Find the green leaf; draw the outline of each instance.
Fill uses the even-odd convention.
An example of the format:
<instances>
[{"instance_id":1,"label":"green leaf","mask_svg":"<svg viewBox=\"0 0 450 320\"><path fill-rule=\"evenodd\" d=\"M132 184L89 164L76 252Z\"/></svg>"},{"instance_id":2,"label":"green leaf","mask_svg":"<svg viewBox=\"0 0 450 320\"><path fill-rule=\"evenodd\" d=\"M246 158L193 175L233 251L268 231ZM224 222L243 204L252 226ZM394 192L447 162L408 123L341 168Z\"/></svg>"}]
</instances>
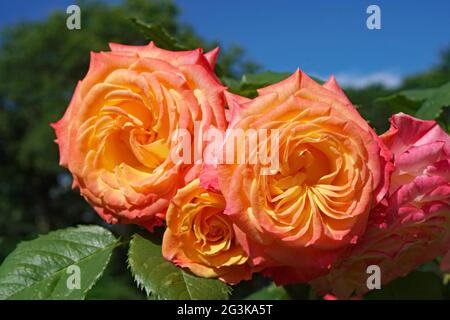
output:
<instances>
[{"instance_id":1,"label":"green leaf","mask_svg":"<svg viewBox=\"0 0 450 320\"><path fill-rule=\"evenodd\" d=\"M83 299L87 293L101 276L109 261L112 251L118 244L118 240L107 230L98 226L80 226L54 231L46 235L41 235L36 239L20 243L17 247L4 261L0 268L0 300L13 299ZM68 288L75 273L70 266L79 266L80 288Z\"/></svg>"},{"instance_id":2,"label":"green leaf","mask_svg":"<svg viewBox=\"0 0 450 320\"><path fill-rule=\"evenodd\" d=\"M235 92L239 91L240 89L240 81L229 77L221 77L220 79L225 86L227 86L230 91Z\"/></svg>"},{"instance_id":3,"label":"green leaf","mask_svg":"<svg viewBox=\"0 0 450 320\"><path fill-rule=\"evenodd\" d=\"M421 100L413 100L408 98L403 92L400 92L389 96L376 99L375 102L378 105L387 105L389 109L393 113L404 112L410 114L415 114L422 104Z\"/></svg>"},{"instance_id":4,"label":"green leaf","mask_svg":"<svg viewBox=\"0 0 450 320\"><path fill-rule=\"evenodd\" d=\"M416 101L422 101L432 96L437 90L436 88L429 88L427 89L415 89L402 91L401 94L408 98L409 100Z\"/></svg>"},{"instance_id":5,"label":"green leaf","mask_svg":"<svg viewBox=\"0 0 450 320\"><path fill-rule=\"evenodd\" d=\"M222 77L221 79L231 92L241 95L246 97L253 98L257 96L257 89L259 89L276 83L286 79L292 75L292 73L280 72L266 71L261 73L253 74L246 74L242 76L240 82L233 79L225 78ZM320 79L313 78L316 82L323 83Z\"/></svg>"},{"instance_id":6,"label":"green leaf","mask_svg":"<svg viewBox=\"0 0 450 320\"><path fill-rule=\"evenodd\" d=\"M262 73L247 75L243 75L241 82L241 89L256 89L264 87L275 83L287 78L292 74L288 73L283 73L277 72L267 71Z\"/></svg>"},{"instance_id":7,"label":"green leaf","mask_svg":"<svg viewBox=\"0 0 450 320\"><path fill-rule=\"evenodd\" d=\"M299 284L295 284L285 285L284 287L286 291L291 298L295 300L302 300L313 299L315 298L315 294L312 288L309 284L303 283Z\"/></svg>"},{"instance_id":8,"label":"green leaf","mask_svg":"<svg viewBox=\"0 0 450 320\"><path fill-rule=\"evenodd\" d=\"M450 83L447 83L434 91L426 100L417 112L416 116L423 119L434 119L438 118L441 114L444 107L450 106Z\"/></svg>"},{"instance_id":9,"label":"green leaf","mask_svg":"<svg viewBox=\"0 0 450 320\"><path fill-rule=\"evenodd\" d=\"M152 41L159 47L164 49L176 51L177 50L188 50L185 46L178 42L178 40L173 37L168 33L166 29L159 24L151 23L147 23L140 20L136 18L131 18L132 23L134 23L143 34L147 38Z\"/></svg>"},{"instance_id":10,"label":"green leaf","mask_svg":"<svg viewBox=\"0 0 450 320\"><path fill-rule=\"evenodd\" d=\"M176 300L180 299L193 300L201 299L214 300L220 300L227 299L230 292L230 287L218 280L212 279L201 278L187 272L168 261L163 258L160 245L139 235L134 235L131 241L128 256L128 262L135 280L141 288L145 289L147 295L153 299L164 300Z\"/></svg>"},{"instance_id":11,"label":"green leaf","mask_svg":"<svg viewBox=\"0 0 450 320\"><path fill-rule=\"evenodd\" d=\"M434 88L415 90L405 90L386 97L376 99L376 104L385 104L394 112L405 112L414 115L419 118L424 119L437 119L442 113L444 108L450 105L450 82L438 88Z\"/></svg>"},{"instance_id":12,"label":"green leaf","mask_svg":"<svg viewBox=\"0 0 450 320\"><path fill-rule=\"evenodd\" d=\"M284 287L280 286L276 286L273 282L271 284L252 294L245 298L247 300L290 300L290 296Z\"/></svg>"},{"instance_id":13,"label":"green leaf","mask_svg":"<svg viewBox=\"0 0 450 320\"><path fill-rule=\"evenodd\" d=\"M443 275L443 274L440 268L440 266L437 260L436 258L436 260L425 263L416 268L417 271L424 272L429 272L433 273L439 277L440 279Z\"/></svg>"},{"instance_id":14,"label":"green leaf","mask_svg":"<svg viewBox=\"0 0 450 320\"><path fill-rule=\"evenodd\" d=\"M405 277L399 278L384 286L379 290L374 290L367 294L364 298L369 300L390 299L388 300L395 299L399 300L406 299L419 299L423 300L428 299L443 299L444 295L444 288L442 279L435 274L430 272L413 271Z\"/></svg>"},{"instance_id":15,"label":"green leaf","mask_svg":"<svg viewBox=\"0 0 450 320\"><path fill-rule=\"evenodd\" d=\"M225 85L229 88L229 91L246 97L253 98L257 96L257 89L273 84L287 78L292 74L288 73L283 73L268 71L256 74L247 74L243 75L240 81L229 78L222 77L221 79Z\"/></svg>"},{"instance_id":16,"label":"green leaf","mask_svg":"<svg viewBox=\"0 0 450 320\"><path fill-rule=\"evenodd\" d=\"M437 120L443 129L449 133L450 133L450 106L446 107L444 107L440 117Z\"/></svg>"}]
</instances>

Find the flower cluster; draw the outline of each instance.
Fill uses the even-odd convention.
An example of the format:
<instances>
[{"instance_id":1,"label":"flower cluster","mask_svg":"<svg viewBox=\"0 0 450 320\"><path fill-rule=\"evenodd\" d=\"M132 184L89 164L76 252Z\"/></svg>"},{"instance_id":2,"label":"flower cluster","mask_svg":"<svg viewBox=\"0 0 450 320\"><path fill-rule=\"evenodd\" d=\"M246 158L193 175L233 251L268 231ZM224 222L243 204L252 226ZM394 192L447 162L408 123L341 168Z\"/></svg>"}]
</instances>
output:
<instances>
[{"instance_id":1,"label":"flower cluster","mask_svg":"<svg viewBox=\"0 0 450 320\"><path fill-rule=\"evenodd\" d=\"M201 49L175 52L160 49L152 43L146 46L111 45L111 51L92 54L90 67L86 76L78 85L65 115L54 125L60 152L60 164L69 169L81 194L107 223L129 223L141 225L151 231L156 226L165 226L162 250L165 258L201 277L218 278L232 284L249 279L256 272L272 277L277 284L309 282L321 293L345 298L366 293L366 268L373 263L381 267L383 284L405 274L421 264L450 252L450 137L433 121L423 121L404 114L391 117L391 128L379 137L350 102L333 77L321 85L299 70L287 79L259 90L257 98L249 99L228 92L214 73L218 49L204 54ZM184 132L184 153L199 155L195 161L177 161L181 147L180 132Z\"/></svg>"}]
</instances>

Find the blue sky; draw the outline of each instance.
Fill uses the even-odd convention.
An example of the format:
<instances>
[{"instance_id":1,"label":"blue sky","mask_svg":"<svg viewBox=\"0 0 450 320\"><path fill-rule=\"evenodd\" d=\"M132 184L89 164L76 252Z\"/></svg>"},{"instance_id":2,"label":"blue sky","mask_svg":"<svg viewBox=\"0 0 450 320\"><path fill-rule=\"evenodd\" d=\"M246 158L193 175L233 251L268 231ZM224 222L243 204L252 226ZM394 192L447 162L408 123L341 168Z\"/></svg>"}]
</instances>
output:
<instances>
[{"instance_id":1,"label":"blue sky","mask_svg":"<svg viewBox=\"0 0 450 320\"><path fill-rule=\"evenodd\" d=\"M232 0L222 1L200 0L175 0L182 10L181 20L193 26L197 33L209 40L218 40L225 46L238 44L244 47L249 57L260 63L267 69L279 71L293 71L298 67L311 74L322 77L335 74L340 82L346 84L361 85L375 81L382 81L387 84L394 85L405 75L422 71L437 63L439 51L450 45L450 0L408 1L404 0L386 1L347 0L343 1L319 0L308 1L288 0L265 1L261 0ZM41 19L54 9L65 9L74 0L48 0L44 1L17 0L0 2L0 26L17 22L23 19ZM381 9L381 30L369 30L366 26L367 13L366 8L371 4L378 4Z\"/></svg>"}]
</instances>

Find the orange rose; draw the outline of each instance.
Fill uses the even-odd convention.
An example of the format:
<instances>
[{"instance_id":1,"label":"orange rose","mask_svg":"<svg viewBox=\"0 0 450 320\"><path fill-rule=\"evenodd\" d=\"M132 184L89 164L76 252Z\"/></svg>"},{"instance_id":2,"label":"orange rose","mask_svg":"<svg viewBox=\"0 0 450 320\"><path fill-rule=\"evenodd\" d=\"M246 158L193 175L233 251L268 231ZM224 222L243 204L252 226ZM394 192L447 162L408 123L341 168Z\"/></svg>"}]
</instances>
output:
<instances>
[{"instance_id":1,"label":"orange rose","mask_svg":"<svg viewBox=\"0 0 450 320\"><path fill-rule=\"evenodd\" d=\"M217 277L228 283L235 284L242 280L250 279L252 271L247 254L243 250L238 242L229 218L223 214L225 203L223 196L219 193L209 191L201 187L199 179L195 179L179 191L173 199L167 213L167 228L164 234L162 251L165 258L173 262L179 266L188 268L196 275L208 278Z\"/></svg>"},{"instance_id":2,"label":"orange rose","mask_svg":"<svg viewBox=\"0 0 450 320\"><path fill-rule=\"evenodd\" d=\"M236 225L238 238L255 265L269 267L266 271L278 283L307 281L329 271L331 264L345 247L356 242L365 230L370 210L382 199L388 188L388 176L391 171L390 154L370 127L348 100L333 78L321 86L302 72L298 71L289 78L281 82L259 90L259 96L248 103L230 102L233 117L230 121L232 128L247 131L251 129L279 130L279 169L274 175L261 175L261 166L247 163L220 165L218 169L220 187L227 201L226 213ZM266 140L267 146L272 143Z\"/></svg>"},{"instance_id":3,"label":"orange rose","mask_svg":"<svg viewBox=\"0 0 450 320\"><path fill-rule=\"evenodd\" d=\"M74 186L79 186L81 194L108 223L139 223L150 229L162 220L170 200L179 188L185 185L186 176L193 167L171 161L170 153L175 149L172 134L177 129L193 130L193 121L199 121L206 127L212 125L222 130L226 127L223 92L224 88L218 81L212 70L218 50L204 55L201 50L173 52L160 49L152 43L146 46L131 46L111 44L112 52L92 53L89 71L86 76L78 85L64 117L54 125L60 152L60 164L68 168L74 177Z\"/></svg>"}]
</instances>

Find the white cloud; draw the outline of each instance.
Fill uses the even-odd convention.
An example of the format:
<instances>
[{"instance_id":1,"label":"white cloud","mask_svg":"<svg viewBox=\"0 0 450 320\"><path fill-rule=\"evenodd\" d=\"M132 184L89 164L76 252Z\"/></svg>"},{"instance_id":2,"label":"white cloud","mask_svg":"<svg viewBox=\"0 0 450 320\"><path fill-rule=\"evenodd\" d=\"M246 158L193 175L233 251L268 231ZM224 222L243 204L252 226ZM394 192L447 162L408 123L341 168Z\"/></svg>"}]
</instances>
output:
<instances>
[{"instance_id":1,"label":"white cloud","mask_svg":"<svg viewBox=\"0 0 450 320\"><path fill-rule=\"evenodd\" d=\"M366 87L370 85L377 84L381 84L389 88L395 88L401 85L403 78L400 74L387 71L374 72L376 73L365 74L350 72L344 72L335 74L336 79L340 86L344 87L361 88Z\"/></svg>"}]
</instances>

